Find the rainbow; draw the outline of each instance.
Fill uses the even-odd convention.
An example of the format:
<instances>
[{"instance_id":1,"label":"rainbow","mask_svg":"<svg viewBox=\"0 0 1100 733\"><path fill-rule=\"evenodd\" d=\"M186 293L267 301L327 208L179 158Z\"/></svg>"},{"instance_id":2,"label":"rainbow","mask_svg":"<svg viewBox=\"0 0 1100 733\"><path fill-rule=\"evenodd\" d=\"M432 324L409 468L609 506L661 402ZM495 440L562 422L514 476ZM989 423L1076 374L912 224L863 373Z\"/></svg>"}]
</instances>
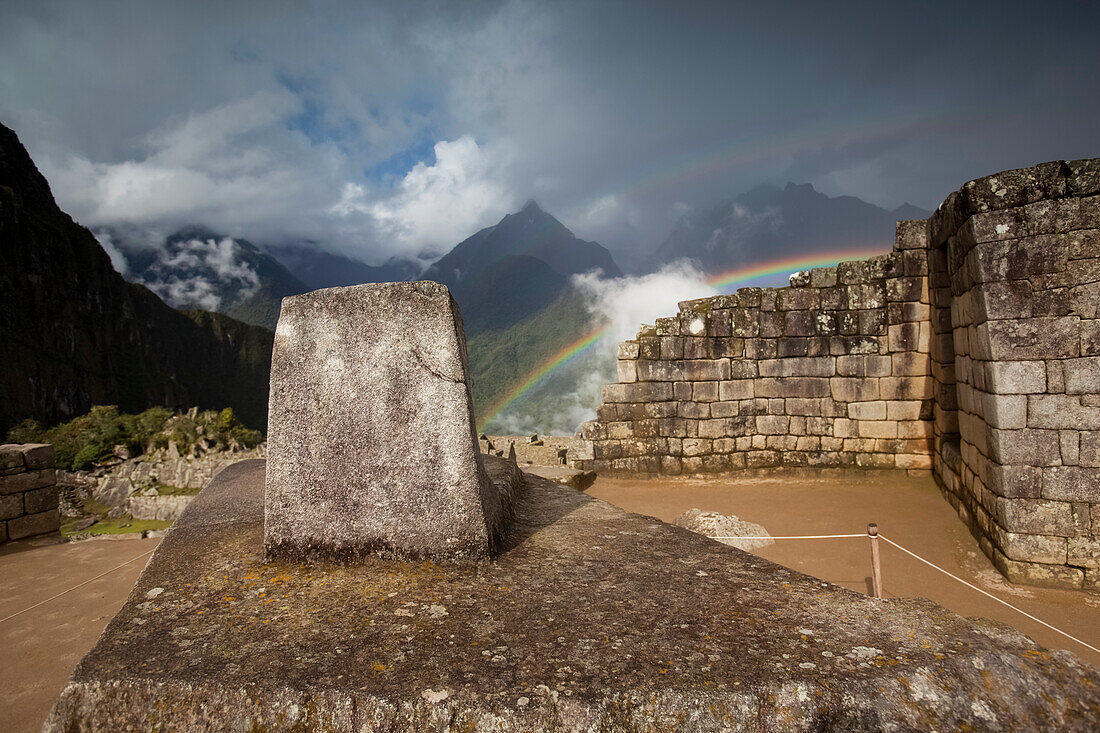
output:
<instances>
[{"instance_id":1,"label":"rainbow","mask_svg":"<svg viewBox=\"0 0 1100 733\"><path fill-rule=\"evenodd\" d=\"M479 432L483 427L499 417L502 412L545 377L587 350L600 340L610 328L611 324L606 323L566 346L547 359L541 362L517 384L494 403L479 420Z\"/></svg>"},{"instance_id":2,"label":"rainbow","mask_svg":"<svg viewBox=\"0 0 1100 733\"><path fill-rule=\"evenodd\" d=\"M864 259L884 253L882 247L873 249L848 249L825 253L810 257L799 255L750 266L733 269L708 278L705 282L716 289L730 291L754 281L817 267L830 267L843 261ZM611 324L606 322L541 362L520 381L485 411L478 421L479 431L499 417L504 411L546 377L598 343L611 329Z\"/></svg>"},{"instance_id":3,"label":"rainbow","mask_svg":"<svg viewBox=\"0 0 1100 733\"><path fill-rule=\"evenodd\" d=\"M707 279L706 283L720 290L728 289L732 286L740 286L751 281L782 274L786 275L798 271L821 267L831 267L843 261L864 259L885 253L882 248L869 248L841 250L810 257L803 254L745 267L733 269Z\"/></svg>"}]
</instances>

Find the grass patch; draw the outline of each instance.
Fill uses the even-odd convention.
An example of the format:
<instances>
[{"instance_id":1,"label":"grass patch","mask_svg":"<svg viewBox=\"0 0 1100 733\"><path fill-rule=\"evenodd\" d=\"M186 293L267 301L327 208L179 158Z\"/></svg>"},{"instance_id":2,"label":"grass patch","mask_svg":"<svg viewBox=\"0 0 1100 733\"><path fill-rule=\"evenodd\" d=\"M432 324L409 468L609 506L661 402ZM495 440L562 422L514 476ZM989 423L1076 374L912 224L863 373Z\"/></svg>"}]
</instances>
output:
<instances>
[{"instance_id":1,"label":"grass patch","mask_svg":"<svg viewBox=\"0 0 1100 733\"><path fill-rule=\"evenodd\" d=\"M158 483L153 486L157 491L159 496L173 496L196 495L201 491L201 487L197 488L169 486Z\"/></svg>"},{"instance_id":2,"label":"grass patch","mask_svg":"<svg viewBox=\"0 0 1100 733\"><path fill-rule=\"evenodd\" d=\"M136 533L153 530L163 530L170 526L172 522L160 520L143 520L121 518L117 519L104 519L89 527L79 531L73 532L73 521L62 522L61 534L67 536L73 535L88 536L111 535L115 534Z\"/></svg>"}]
</instances>

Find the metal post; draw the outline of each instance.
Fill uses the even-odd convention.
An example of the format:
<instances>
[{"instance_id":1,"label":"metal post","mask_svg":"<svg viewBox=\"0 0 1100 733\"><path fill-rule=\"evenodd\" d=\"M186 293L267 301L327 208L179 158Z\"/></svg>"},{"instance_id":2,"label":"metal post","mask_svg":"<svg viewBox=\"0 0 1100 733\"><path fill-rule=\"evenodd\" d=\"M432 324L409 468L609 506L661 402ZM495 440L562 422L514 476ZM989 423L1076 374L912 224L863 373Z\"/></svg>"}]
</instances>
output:
<instances>
[{"instance_id":1,"label":"metal post","mask_svg":"<svg viewBox=\"0 0 1100 733\"><path fill-rule=\"evenodd\" d=\"M872 585L874 598L883 598L879 547L878 528L876 523L869 523L867 527L867 532L870 540L872 564Z\"/></svg>"}]
</instances>

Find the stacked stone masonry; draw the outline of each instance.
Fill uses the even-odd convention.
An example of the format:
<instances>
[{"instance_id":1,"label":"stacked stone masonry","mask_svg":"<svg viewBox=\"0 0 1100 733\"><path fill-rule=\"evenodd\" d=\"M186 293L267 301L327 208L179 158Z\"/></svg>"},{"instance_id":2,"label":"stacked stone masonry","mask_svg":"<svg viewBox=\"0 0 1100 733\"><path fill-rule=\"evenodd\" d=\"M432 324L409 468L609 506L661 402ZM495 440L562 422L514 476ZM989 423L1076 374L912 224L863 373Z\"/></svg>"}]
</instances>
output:
<instances>
[{"instance_id":1,"label":"stacked stone masonry","mask_svg":"<svg viewBox=\"0 0 1100 733\"><path fill-rule=\"evenodd\" d=\"M618 383L605 386L597 419L583 425L583 436L593 442L593 457L579 466L605 473L644 475L702 474L777 467L889 468L931 473L1000 571L1013 581L1100 589L1100 174L1100 159L1054 162L977 179L950 196L928 220L899 222L892 253L795 274L785 289L742 288L735 294L680 303L679 313L640 330L636 339L619 344Z\"/></svg>"},{"instance_id":2,"label":"stacked stone masonry","mask_svg":"<svg viewBox=\"0 0 1100 733\"><path fill-rule=\"evenodd\" d=\"M2 444L0 448L0 543L58 531L60 520L58 508L59 501L54 466L54 451L52 445L36 444Z\"/></svg>"}]
</instances>

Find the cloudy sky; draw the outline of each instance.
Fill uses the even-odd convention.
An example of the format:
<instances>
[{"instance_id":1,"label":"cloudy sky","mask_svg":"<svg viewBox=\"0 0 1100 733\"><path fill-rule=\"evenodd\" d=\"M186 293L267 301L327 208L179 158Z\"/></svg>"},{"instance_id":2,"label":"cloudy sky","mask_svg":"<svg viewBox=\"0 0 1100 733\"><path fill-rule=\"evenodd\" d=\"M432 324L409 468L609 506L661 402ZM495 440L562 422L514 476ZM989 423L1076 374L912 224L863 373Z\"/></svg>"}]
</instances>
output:
<instances>
[{"instance_id":1,"label":"cloudy sky","mask_svg":"<svg viewBox=\"0 0 1100 733\"><path fill-rule=\"evenodd\" d=\"M18 131L64 208L89 227L125 221L158 228L194 222L263 242L308 238L367 260L444 248L534 198L582 236L616 247L652 247L662 240L678 215L765 182L810 182L830 195L852 194L890 209L906 201L930 209L968 178L1052 159L1100 156L1100 4L1085 2L695 2L278 2L69 2L0 0L0 122Z\"/></svg>"}]
</instances>

